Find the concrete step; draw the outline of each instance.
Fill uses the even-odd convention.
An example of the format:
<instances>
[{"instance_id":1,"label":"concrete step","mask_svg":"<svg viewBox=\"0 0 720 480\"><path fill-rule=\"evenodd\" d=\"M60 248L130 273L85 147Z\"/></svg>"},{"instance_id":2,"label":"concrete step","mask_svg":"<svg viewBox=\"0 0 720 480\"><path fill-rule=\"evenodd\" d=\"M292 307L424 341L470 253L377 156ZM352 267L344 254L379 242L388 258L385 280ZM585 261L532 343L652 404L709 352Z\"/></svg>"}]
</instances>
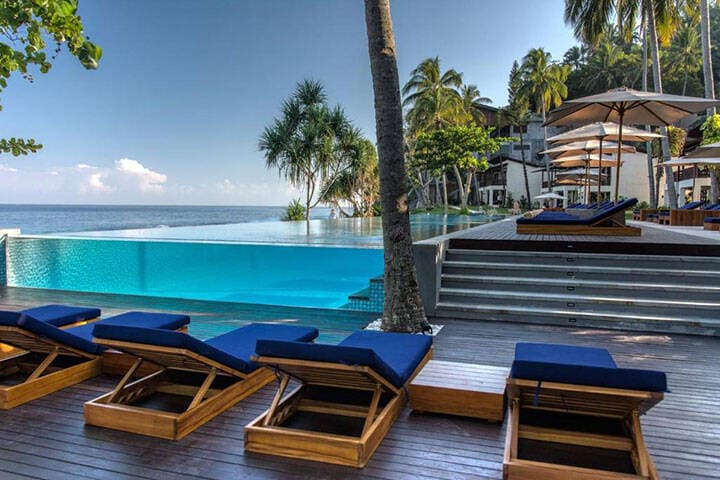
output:
<instances>
[{"instance_id":1,"label":"concrete step","mask_svg":"<svg viewBox=\"0 0 720 480\"><path fill-rule=\"evenodd\" d=\"M444 261L442 270L443 274L479 275L488 276L511 276L524 277L530 275L534 277L559 279L564 278L572 278L582 280L649 282L662 278L663 283L682 285L705 285L720 286L720 272L709 270L685 270L658 268L637 268L594 266L532 264L515 262L510 263L453 261Z\"/></svg>"},{"instance_id":2,"label":"concrete step","mask_svg":"<svg viewBox=\"0 0 720 480\"><path fill-rule=\"evenodd\" d=\"M581 312L565 309L539 308L526 306L486 305L471 305L446 302L439 302L436 307L435 316L449 318L463 318L475 320L485 320L596 328L620 329L625 330L677 333L684 333L715 336L720 335L720 321L715 317L701 317L657 315L613 314L590 312Z\"/></svg>"},{"instance_id":3,"label":"concrete step","mask_svg":"<svg viewBox=\"0 0 720 480\"><path fill-rule=\"evenodd\" d=\"M450 288L482 291L487 290L528 293L543 293L561 295L599 296L612 297L626 297L650 299L683 300L691 299L702 302L720 301L720 286L679 285L664 283L662 278L656 278L650 281L643 282L582 280L570 277L558 279L531 277L494 276L478 275L443 274L441 281L441 289Z\"/></svg>"},{"instance_id":4,"label":"concrete step","mask_svg":"<svg viewBox=\"0 0 720 480\"><path fill-rule=\"evenodd\" d=\"M582 266L629 267L652 268L666 268L678 270L715 270L720 272L720 257L703 257L664 255L599 254L589 253L557 252L505 251L491 250L449 249L446 253L445 261L465 261L488 262L507 264L517 263L551 265L565 265L572 264Z\"/></svg>"},{"instance_id":5,"label":"concrete step","mask_svg":"<svg viewBox=\"0 0 720 480\"><path fill-rule=\"evenodd\" d=\"M440 303L446 303L470 305L497 305L523 307L528 306L535 308L562 309L569 311L602 313L609 314L625 314L630 313L634 315L665 316L718 317L717 313L720 312L720 301L697 301L687 298L682 300L652 299L639 298L627 295L617 296L552 294L545 292L512 292L496 290L483 290L448 288L440 288Z\"/></svg>"}]
</instances>

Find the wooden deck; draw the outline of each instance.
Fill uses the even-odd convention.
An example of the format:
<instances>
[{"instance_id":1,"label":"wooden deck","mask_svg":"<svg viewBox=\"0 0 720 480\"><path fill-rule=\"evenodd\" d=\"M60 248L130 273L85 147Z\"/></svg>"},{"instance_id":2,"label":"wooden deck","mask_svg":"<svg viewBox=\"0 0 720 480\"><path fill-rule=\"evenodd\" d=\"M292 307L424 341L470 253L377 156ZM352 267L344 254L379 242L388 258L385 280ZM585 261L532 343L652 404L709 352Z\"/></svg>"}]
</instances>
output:
<instances>
[{"instance_id":1,"label":"wooden deck","mask_svg":"<svg viewBox=\"0 0 720 480\"><path fill-rule=\"evenodd\" d=\"M366 468L361 470L243 452L243 427L265 410L270 402L274 387L266 387L177 443L83 425L83 403L113 388L117 378L100 377L9 411L0 412L0 478L7 480L38 478L51 480L102 479L274 479L297 478L328 479L500 479L505 426L450 416L413 414L406 408ZM608 347L621 366L666 370L672 392L642 419L645 436L651 454L663 479L720 479L720 369L720 338L641 333L442 319L445 327L435 341L435 358L439 360L509 366L516 341L550 342ZM223 304L175 301L159 304L140 298L22 290L0 288L0 308L15 308L60 300L70 303L93 303L107 311L155 308L196 313L200 319L221 319L227 329L231 327L230 317L243 317L248 312L222 310ZM336 312L325 318L321 312L294 311L301 323L316 321L321 329ZM279 311L275 319L293 320L292 310ZM357 328L358 319L349 315L347 331ZM332 335L347 333L336 327Z\"/></svg>"},{"instance_id":2,"label":"wooden deck","mask_svg":"<svg viewBox=\"0 0 720 480\"><path fill-rule=\"evenodd\" d=\"M677 255L720 256L720 234L704 231L702 227L686 227L680 228L659 226L648 222L628 222L628 225L642 229L641 236L565 235L531 234L516 234L515 217L427 240L425 242L435 241L439 238L448 238L452 248L501 250L568 251L595 253L630 253L654 255Z\"/></svg>"}]
</instances>

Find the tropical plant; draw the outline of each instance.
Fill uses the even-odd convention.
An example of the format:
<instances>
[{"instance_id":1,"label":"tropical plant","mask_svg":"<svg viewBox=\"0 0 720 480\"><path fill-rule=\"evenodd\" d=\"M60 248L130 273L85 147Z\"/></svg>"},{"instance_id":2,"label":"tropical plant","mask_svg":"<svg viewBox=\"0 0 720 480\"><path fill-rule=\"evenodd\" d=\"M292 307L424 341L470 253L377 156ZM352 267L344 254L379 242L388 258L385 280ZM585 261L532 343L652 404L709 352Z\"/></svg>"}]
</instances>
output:
<instances>
[{"instance_id":1,"label":"tropical plant","mask_svg":"<svg viewBox=\"0 0 720 480\"><path fill-rule=\"evenodd\" d=\"M410 134L420 131L428 131L442 128L457 123L458 116L464 113L463 99L459 91L462 84L462 74L453 69L442 72L439 57L424 59L411 73L411 78L403 85L402 93L404 97L403 106L408 107L407 120Z\"/></svg>"},{"instance_id":2,"label":"tropical plant","mask_svg":"<svg viewBox=\"0 0 720 480\"><path fill-rule=\"evenodd\" d=\"M477 86L473 84L464 84L460 89L460 95L462 99L462 109L467 117L467 124L473 123L477 125L486 125L486 119L483 111L486 105L493 103L490 98L482 96Z\"/></svg>"},{"instance_id":3,"label":"tropical plant","mask_svg":"<svg viewBox=\"0 0 720 480\"><path fill-rule=\"evenodd\" d=\"M494 128L486 128L481 126L472 125L468 126L456 126L419 135L416 147L415 158L426 165L428 169L433 170L452 171L455 176L460 195L460 208L467 208L472 180L476 172L487 169L487 155L497 152L502 144L514 139L499 137L491 137Z\"/></svg>"},{"instance_id":4,"label":"tropical plant","mask_svg":"<svg viewBox=\"0 0 720 480\"><path fill-rule=\"evenodd\" d=\"M102 49L85 37L83 24L77 12L78 4L77 0L46 0L42 1L13 0L3 1L0 7L0 34L8 41L0 43L0 91L5 89L12 74L18 72L31 83L35 79L30 71L31 67L37 67L40 73L48 73L52 66L52 62L62 50L64 44L86 69L96 69L102 54ZM0 152L7 153L17 156L37 151L43 146L32 139L9 138L0 140ZM48 40L54 45L52 52L48 55Z\"/></svg>"},{"instance_id":5,"label":"tropical plant","mask_svg":"<svg viewBox=\"0 0 720 480\"><path fill-rule=\"evenodd\" d=\"M283 221L300 221L304 220L306 215L306 211L305 206L301 203L300 199L293 199L289 204L287 208L285 213L281 219Z\"/></svg>"},{"instance_id":6,"label":"tropical plant","mask_svg":"<svg viewBox=\"0 0 720 480\"><path fill-rule=\"evenodd\" d=\"M320 192L322 200L335 206L342 215L347 217L351 216L364 217L373 216L373 207L379 195L379 183L377 154L374 145L369 140L362 138L356 142L348 167L340 173L339 177L333 182L325 184ZM344 201L352 205L352 212L347 212L343 207Z\"/></svg>"},{"instance_id":7,"label":"tropical plant","mask_svg":"<svg viewBox=\"0 0 720 480\"><path fill-rule=\"evenodd\" d=\"M714 114L707 118L701 127L702 135L703 133L702 145L720 142L720 115ZM717 203L719 193L717 183L718 169L714 166L707 166L708 170L713 181L711 181L711 199L712 203Z\"/></svg>"},{"instance_id":8,"label":"tropical plant","mask_svg":"<svg viewBox=\"0 0 720 480\"><path fill-rule=\"evenodd\" d=\"M527 202L530 197L530 190L525 151L524 138L524 134L523 130L527 128L530 118L529 100L521 93L522 84L523 80L522 75L522 71L517 61L515 61L510 71L508 86L508 96L509 104L500 109L500 120L502 124L515 127L517 128L519 139L525 189L525 198ZM523 206L529 207L529 205L523 203Z\"/></svg>"},{"instance_id":9,"label":"tropical plant","mask_svg":"<svg viewBox=\"0 0 720 480\"><path fill-rule=\"evenodd\" d=\"M687 91L688 82L692 75L698 72L702 69L702 58L698 54L701 49L700 45L701 41L697 23L688 20L682 23L678 29L667 51L667 60L666 65L668 74L673 74L682 78L682 87L681 94L685 95Z\"/></svg>"},{"instance_id":10,"label":"tropical plant","mask_svg":"<svg viewBox=\"0 0 720 480\"><path fill-rule=\"evenodd\" d=\"M546 112L551 108L559 106L568 93L566 83L567 77L570 71L570 66L552 63L552 58L550 53L541 48L533 48L525 55L521 66L523 82L520 88L520 94L530 100L537 113L541 113L545 121Z\"/></svg>"},{"instance_id":11,"label":"tropical plant","mask_svg":"<svg viewBox=\"0 0 720 480\"><path fill-rule=\"evenodd\" d=\"M281 117L274 120L272 124L264 129L259 141L259 149L264 153L267 167L276 169L294 186L304 189L306 230L309 235L310 229L309 218L311 210L323 200L314 194L323 185L332 184L347 166L352 157L355 145L359 137L359 132L346 117L340 106L329 107L322 83L311 80L306 80L298 84L292 96L283 103Z\"/></svg>"},{"instance_id":12,"label":"tropical plant","mask_svg":"<svg viewBox=\"0 0 720 480\"><path fill-rule=\"evenodd\" d=\"M365 0L365 16L374 95L380 181L380 200L382 215L385 274L384 275L385 295L382 323L383 330L403 332L419 332L429 329L420 295L412 247L407 189L408 184L404 156L403 123L396 55L396 49L391 18L389 0Z\"/></svg>"}]
</instances>

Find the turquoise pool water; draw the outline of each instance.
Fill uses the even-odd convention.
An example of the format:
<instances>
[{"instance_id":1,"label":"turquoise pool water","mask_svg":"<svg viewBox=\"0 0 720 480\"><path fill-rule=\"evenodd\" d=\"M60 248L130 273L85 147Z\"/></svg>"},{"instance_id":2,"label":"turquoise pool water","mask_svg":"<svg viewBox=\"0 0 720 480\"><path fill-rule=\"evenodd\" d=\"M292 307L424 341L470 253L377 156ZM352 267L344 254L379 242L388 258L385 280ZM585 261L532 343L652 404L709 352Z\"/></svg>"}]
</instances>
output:
<instances>
[{"instance_id":1,"label":"turquoise pool water","mask_svg":"<svg viewBox=\"0 0 720 480\"><path fill-rule=\"evenodd\" d=\"M9 286L78 291L292 306L338 308L346 304L348 295L367 287L369 279L383 271L382 250L366 248L328 247L217 243L30 237L15 237L8 240L7 279Z\"/></svg>"}]
</instances>

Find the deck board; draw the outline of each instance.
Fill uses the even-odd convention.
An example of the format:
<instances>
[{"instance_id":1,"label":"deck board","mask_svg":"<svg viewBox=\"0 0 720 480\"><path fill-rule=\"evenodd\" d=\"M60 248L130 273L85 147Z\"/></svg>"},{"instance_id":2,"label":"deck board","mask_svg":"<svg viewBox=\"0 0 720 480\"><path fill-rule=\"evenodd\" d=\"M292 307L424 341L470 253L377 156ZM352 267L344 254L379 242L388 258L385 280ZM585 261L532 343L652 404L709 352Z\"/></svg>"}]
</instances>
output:
<instances>
[{"instance_id":1,"label":"deck board","mask_svg":"<svg viewBox=\"0 0 720 480\"><path fill-rule=\"evenodd\" d=\"M64 479L274 479L297 478L330 479L499 479L501 474L505 427L459 417L412 413L406 408L366 468L362 470L243 452L243 427L267 408L274 388L266 387L177 443L83 425L82 403L110 390L117 379L105 375L0 414L0 478L12 480L31 478ZM663 479L720 479L720 372L717 367L720 350L720 338L667 334L655 334L476 321L433 319L446 325L435 341L435 358L439 360L509 366L516 341L537 341L608 347L621 366L666 370L671 391L664 400L641 419L648 447ZM94 304L111 313L131 309L155 308L201 314L230 328L235 317L247 321L240 308L224 310L226 303L171 301L162 304L143 298L8 288L0 290L0 309L20 308L55 301ZM300 323L328 322L319 311L309 312L278 309L275 317L291 320L294 314ZM358 321L354 316L344 327L334 326L331 339L355 329Z\"/></svg>"}]
</instances>

